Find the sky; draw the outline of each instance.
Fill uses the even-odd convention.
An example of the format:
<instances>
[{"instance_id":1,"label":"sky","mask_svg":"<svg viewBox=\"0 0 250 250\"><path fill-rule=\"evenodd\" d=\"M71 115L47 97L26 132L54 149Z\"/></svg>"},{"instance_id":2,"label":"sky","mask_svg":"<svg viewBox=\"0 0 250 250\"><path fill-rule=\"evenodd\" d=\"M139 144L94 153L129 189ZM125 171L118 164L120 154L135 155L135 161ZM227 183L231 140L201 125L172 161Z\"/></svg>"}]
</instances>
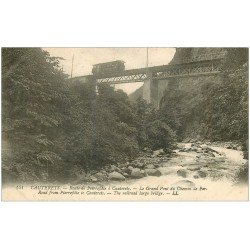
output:
<instances>
[{"instance_id":1,"label":"sky","mask_svg":"<svg viewBox=\"0 0 250 250\"><path fill-rule=\"evenodd\" d=\"M147 61L147 48L42 48L49 52L51 56L55 56L64 58L65 59L60 61L64 71L69 75L71 74L72 62L72 58L74 54L73 77L87 75L91 74L92 69L92 65L100 63L118 60L122 60L125 61L125 69L132 69L146 67ZM169 63L173 57L175 52L175 48L148 48L148 65L151 66L165 65ZM116 85L116 88L122 89L128 94L133 92L140 87L144 83L140 83L129 83Z\"/></svg>"}]
</instances>

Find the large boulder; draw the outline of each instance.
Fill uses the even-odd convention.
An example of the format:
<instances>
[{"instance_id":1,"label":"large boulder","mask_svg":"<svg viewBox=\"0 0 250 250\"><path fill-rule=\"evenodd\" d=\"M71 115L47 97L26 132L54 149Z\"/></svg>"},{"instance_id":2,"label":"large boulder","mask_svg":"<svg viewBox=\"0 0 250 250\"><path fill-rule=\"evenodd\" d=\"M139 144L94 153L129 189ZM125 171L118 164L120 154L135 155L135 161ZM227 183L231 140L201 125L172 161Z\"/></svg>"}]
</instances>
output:
<instances>
[{"instance_id":1,"label":"large boulder","mask_svg":"<svg viewBox=\"0 0 250 250\"><path fill-rule=\"evenodd\" d=\"M129 167L127 168L131 173L134 168L131 166L127 166Z\"/></svg>"},{"instance_id":2,"label":"large boulder","mask_svg":"<svg viewBox=\"0 0 250 250\"><path fill-rule=\"evenodd\" d=\"M74 180L75 184L80 184L88 181L88 180L87 176L85 172L81 172L76 174L76 178L75 179L74 177L75 181Z\"/></svg>"},{"instance_id":3,"label":"large boulder","mask_svg":"<svg viewBox=\"0 0 250 250\"><path fill-rule=\"evenodd\" d=\"M164 154L164 153L163 149L161 149L153 151L153 155L154 157L159 156L165 155Z\"/></svg>"},{"instance_id":4,"label":"large boulder","mask_svg":"<svg viewBox=\"0 0 250 250\"><path fill-rule=\"evenodd\" d=\"M82 173L77 174L73 181L71 183L72 185L76 185L84 183L90 181L90 178L88 177L86 173L82 172Z\"/></svg>"},{"instance_id":5,"label":"large boulder","mask_svg":"<svg viewBox=\"0 0 250 250\"><path fill-rule=\"evenodd\" d=\"M136 162L135 167L140 168L140 169L144 168L144 164L141 162Z\"/></svg>"},{"instance_id":6,"label":"large boulder","mask_svg":"<svg viewBox=\"0 0 250 250\"><path fill-rule=\"evenodd\" d=\"M95 176L91 176L90 178L91 182L97 182L98 180Z\"/></svg>"},{"instance_id":7,"label":"large boulder","mask_svg":"<svg viewBox=\"0 0 250 250\"><path fill-rule=\"evenodd\" d=\"M218 157L213 160L216 162L225 162L225 158L223 157Z\"/></svg>"},{"instance_id":8,"label":"large boulder","mask_svg":"<svg viewBox=\"0 0 250 250\"><path fill-rule=\"evenodd\" d=\"M162 173L157 169L146 169L145 171L147 175L152 176L158 176L158 177L162 175Z\"/></svg>"},{"instance_id":9,"label":"large boulder","mask_svg":"<svg viewBox=\"0 0 250 250\"><path fill-rule=\"evenodd\" d=\"M94 177L95 177L99 180L97 181L102 181L106 179L107 179L105 174L103 172L99 172L95 174Z\"/></svg>"},{"instance_id":10,"label":"large boulder","mask_svg":"<svg viewBox=\"0 0 250 250\"><path fill-rule=\"evenodd\" d=\"M202 178L203 178L207 177L207 173L203 171L199 170L200 171L197 171L198 176Z\"/></svg>"},{"instance_id":11,"label":"large boulder","mask_svg":"<svg viewBox=\"0 0 250 250\"><path fill-rule=\"evenodd\" d=\"M215 157L215 156L212 152L208 151L207 153L206 151L206 156L211 157Z\"/></svg>"},{"instance_id":12,"label":"large boulder","mask_svg":"<svg viewBox=\"0 0 250 250\"><path fill-rule=\"evenodd\" d=\"M124 181L126 179L123 175L119 173L114 171L115 172L111 172L108 177L110 179L108 180L120 181Z\"/></svg>"},{"instance_id":13,"label":"large boulder","mask_svg":"<svg viewBox=\"0 0 250 250\"><path fill-rule=\"evenodd\" d=\"M197 147L193 147L192 146L191 151L198 152L196 153L200 152L200 149Z\"/></svg>"},{"instance_id":14,"label":"large boulder","mask_svg":"<svg viewBox=\"0 0 250 250\"><path fill-rule=\"evenodd\" d=\"M145 176L145 172L144 171L139 169L140 168L134 168L131 173L131 177L134 178L138 179L139 178L143 178Z\"/></svg>"},{"instance_id":15,"label":"large boulder","mask_svg":"<svg viewBox=\"0 0 250 250\"><path fill-rule=\"evenodd\" d=\"M187 152L187 148L182 148L178 150L180 151L178 152Z\"/></svg>"},{"instance_id":16,"label":"large boulder","mask_svg":"<svg viewBox=\"0 0 250 250\"><path fill-rule=\"evenodd\" d=\"M204 144L201 145L201 148L204 150L209 148L208 145L204 143Z\"/></svg>"},{"instance_id":17,"label":"large boulder","mask_svg":"<svg viewBox=\"0 0 250 250\"><path fill-rule=\"evenodd\" d=\"M149 164L145 166L145 169L155 169L155 166L153 164Z\"/></svg>"},{"instance_id":18,"label":"large boulder","mask_svg":"<svg viewBox=\"0 0 250 250\"><path fill-rule=\"evenodd\" d=\"M198 166L191 166L187 168L187 169L191 171L195 171L200 170L200 167Z\"/></svg>"},{"instance_id":19,"label":"large boulder","mask_svg":"<svg viewBox=\"0 0 250 250\"><path fill-rule=\"evenodd\" d=\"M114 165L111 165L110 167L110 171L112 172L116 172L114 171L119 172L121 171L120 168Z\"/></svg>"},{"instance_id":20,"label":"large boulder","mask_svg":"<svg viewBox=\"0 0 250 250\"><path fill-rule=\"evenodd\" d=\"M131 171L128 167L123 167L125 168L122 168L120 173L125 176L125 174L129 174L128 175L132 172Z\"/></svg>"},{"instance_id":21,"label":"large boulder","mask_svg":"<svg viewBox=\"0 0 250 250\"><path fill-rule=\"evenodd\" d=\"M187 180L183 180L179 181L171 185L172 187L176 187L189 188L195 187L195 183L191 181Z\"/></svg>"},{"instance_id":22,"label":"large boulder","mask_svg":"<svg viewBox=\"0 0 250 250\"><path fill-rule=\"evenodd\" d=\"M177 175L182 177L185 178L187 177L187 173L186 170L182 169L180 169L177 171Z\"/></svg>"}]
</instances>

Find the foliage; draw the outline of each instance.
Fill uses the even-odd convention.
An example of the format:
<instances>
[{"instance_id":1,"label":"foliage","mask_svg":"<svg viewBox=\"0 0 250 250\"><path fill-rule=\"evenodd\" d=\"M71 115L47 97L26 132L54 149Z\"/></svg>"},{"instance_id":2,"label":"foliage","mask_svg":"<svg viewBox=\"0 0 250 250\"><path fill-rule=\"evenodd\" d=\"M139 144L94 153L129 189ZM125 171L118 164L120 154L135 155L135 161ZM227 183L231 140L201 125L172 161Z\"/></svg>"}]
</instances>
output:
<instances>
[{"instance_id":1,"label":"foliage","mask_svg":"<svg viewBox=\"0 0 250 250\"><path fill-rule=\"evenodd\" d=\"M244 165L242 165L236 173L234 179L235 182L241 184L246 184L248 183L249 175L249 165L247 161Z\"/></svg>"},{"instance_id":2,"label":"foliage","mask_svg":"<svg viewBox=\"0 0 250 250\"><path fill-rule=\"evenodd\" d=\"M206 105L204 112L204 124L206 124L205 132L205 136L210 139L219 140L239 140L247 138L248 130L248 72L248 65L244 65L232 73L225 76L224 81L220 84L213 84L209 86L206 86L206 95L204 98L204 102Z\"/></svg>"},{"instance_id":3,"label":"foliage","mask_svg":"<svg viewBox=\"0 0 250 250\"><path fill-rule=\"evenodd\" d=\"M5 148L3 159L3 173L4 179L23 181L51 181L67 178L74 169L86 170L99 168L108 163L127 160L135 156L138 151L138 144L136 136L136 123L135 114L126 94L121 91L115 91L112 87L105 85L99 86L97 96L94 84L82 84L68 80L59 67L59 59L52 57L46 52L38 48L7 48L2 50L3 66L3 74L2 78L3 88L3 127L2 131Z\"/></svg>"},{"instance_id":4,"label":"foliage","mask_svg":"<svg viewBox=\"0 0 250 250\"><path fill-rule=\"evenodd\" d=\"M3 157L3 165L4 173L12 172L23 181L30 181L36 179L48 179L48 174L53 175L60 170L61 163L60 149L57 145L58 134L63 117L59 111L63 108L64 95L61 89L62 83L66 77L59 68L59 62L57 58L52 58L45 52L38 48L2 48L2 108L3 112L2 121L2 129L3 141L6 141L10 146L9 153L12 157Z\"/></svg>"},{"instance_id":5,"label":"foliage","mask_svg":"<svg viewBox=\"0 0 250 250\"><path fill-rule=\"evenodd\" d=\"M244 149L247 150L246 143L248 136L248 49L242 48L228 48L226 56L223 62L223 79L221 82L215 81L200 83L200 87L193 84L195 88L185 89L173 89L166 91L161 103L161 116L177 134L179 141L188 136L188 126L190 126L195 135L202 135L203 139L228 141L231 140L240 140L244 146Z\"/></svg>"},{"instance_id":6,"label":"foliage","mask_svg":"<svg viewBox=\"0 0 250 250\"><path fill-rule=\"evenodd\" d=\"M160 118L160 113L156 110L149 104L145 103L147 102L141 98L138 98L135 104L136 115L138 120L137 121L137 128L138 134L137 138L139 145L141 149L145 147L155 150L163 148L166 151L171 151L175 144L175 134L171 128L167 124L164 120Z\"/></svg>"},{"instance_id":7,"label":"foliage","mask_svg":"<svg viewBox=\"0 0 250 250\"><path fill-rule=\"evenodd\" d=\"M67 148L65 159L70 165L74 164L85 170L102 168L105 164L127 160L134 157L138 151L138 144L135 136L136 132L133 110L129 102L126 94L120 91L116 91L111 87L107 85L100 85L98 88L98 95L96 95L94 84L87 84L83 85L77 82L69 87L71 95L71 105L67 108L68 118L68 128L66 132Z\"/></svg>"},{"instance_id":8,"label":"foliage","mask_svg":"<svg viewBox=\"0 0 250 250\"><path fill-rule=\"evenodd\" d=\"M223 67L224 73L224 78L222 84L212 84L208 86L205 86L206 90L206 96L204 96L204 127L204 134L207 139L214 140L222 140L226 141L233 140L237 140L242 142L243 149L245 158L248 158L248 49L242 48L230 48L224 61Z\"/></svg>"},{"instance_id":9,"label":"foliage","mask_svg":"<svg viewBox=\"0 0 250 250\"><path fill-rule=\"evenodd\" d=\"M169 125L172 130L176 132L178 141L181 141L187 137L194 137L198 136L199 132L195 126L195 123L200 123L202 119L203 115L203 108L200 104L203 98L198 88L194 87L192 89L188 88L189 89L174 88L170 86L167 88L161 101L160 110L160 115L161 119ZM190 132L189 130L189 125L192 124Z\"/></svg>"},{"instance_id":10,"label":"foliage","mask_svg":"<svg viewBox=\"0 0 250 250\"><path fill-rule=\"evenodd\" d=\"M164 122L159 120L157 120L150 122L146 127L147 143L152 150L155 150L163 148L166 151L170 152L174 147L175 138L175 134L171 128Z\"/></svg>"},{"instance_id":11,"label":"foliage","mask_svg":"<svg viewBox=\"0 0 250 250\"><path fill-rule=\"evenodd\" d=\"M185 112L183 103L184 101L185 95L184 91L180 90L175 90L173 89L170 91L167 89L164 94L164 96L161 102L160 115L165 122L170 126L172 130L176 131L179 140L183 139L182 138L183 130L183 126L185 118Z\"/></svg>"}]
</instances>

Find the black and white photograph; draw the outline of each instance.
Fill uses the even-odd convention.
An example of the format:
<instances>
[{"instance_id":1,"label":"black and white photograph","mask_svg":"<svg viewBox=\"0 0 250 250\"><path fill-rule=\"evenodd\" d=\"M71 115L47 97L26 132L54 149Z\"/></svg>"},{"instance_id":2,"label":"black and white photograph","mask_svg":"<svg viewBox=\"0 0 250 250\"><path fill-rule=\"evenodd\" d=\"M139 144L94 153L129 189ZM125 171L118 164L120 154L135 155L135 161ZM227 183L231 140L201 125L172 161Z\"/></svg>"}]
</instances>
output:
<instances>
[{"instance_id":1,"label":"black and white photograph","mask_svg":"<svg viewBox=\"0 0 250 250\"><path fill-rule=\"evenodd\" d=\"M88 1L61 1L3 0L0 4L0 46L1 94L0 98L1 158L0 185L1 189L0 212L0 248L6 250L84 249L89 250L153 250L209 250L213 249L240 250L249 249L250 204L249 199L249 27L249 0L229 1L169 0L139 1L92 0Z\"/></svg>"},{"instance_id":2,"label":"black and white photograph","mask_svg":"<svg viewBox=\"0 0 250 250\"><path fill-rule=\"evenodd\" d=\"M2 47L2 200L51 201L55 200L78 201L196 201L248 201L248 48L240 47L97 47L62 48L58 47L39 48L35 47Z\"/></svg>"}]
</instances>

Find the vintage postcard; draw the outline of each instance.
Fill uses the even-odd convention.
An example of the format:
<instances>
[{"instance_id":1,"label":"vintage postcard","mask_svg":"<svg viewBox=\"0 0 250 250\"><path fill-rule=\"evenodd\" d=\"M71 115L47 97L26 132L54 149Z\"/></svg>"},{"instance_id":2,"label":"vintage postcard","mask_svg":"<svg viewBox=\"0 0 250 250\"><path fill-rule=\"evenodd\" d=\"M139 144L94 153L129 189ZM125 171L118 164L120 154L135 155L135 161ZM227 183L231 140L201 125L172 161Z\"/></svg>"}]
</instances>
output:
<instances>
[{"instance_id":1,"label":"vintage postcard","mask_svg":"<svg viewBox=\"0 0 250 250\"><path fill-rule=\"evenodd\" d=\"M2 64L2 155L1 164L3 201L248 201L248 195L248 62L248 48L142 48L87 48L1 48Z\"/></svg>"}]
</instances>

